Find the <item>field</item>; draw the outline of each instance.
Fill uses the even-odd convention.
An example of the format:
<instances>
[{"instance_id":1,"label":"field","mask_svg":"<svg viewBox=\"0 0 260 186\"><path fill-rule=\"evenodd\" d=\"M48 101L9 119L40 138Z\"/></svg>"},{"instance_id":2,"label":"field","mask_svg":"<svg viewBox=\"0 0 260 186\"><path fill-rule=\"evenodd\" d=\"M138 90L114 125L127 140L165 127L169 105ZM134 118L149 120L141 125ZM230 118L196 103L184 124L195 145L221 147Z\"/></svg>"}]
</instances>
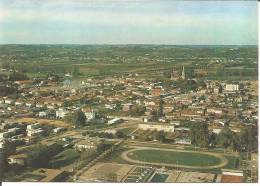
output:
<instances>
[{"instance_id":1,"label":"field","mask_svg":"<svg viewBox=\"0 0 260 186\"><path fill-rule=\"evenodd\" d=\"M187 76L196 77L192 70L197 69L204 69L214 73L206 76L210 79L226 79L230 80L243 79L257 79L257 47L255 46L200 46L188 46L144 45L53 45L0 45L0 65L3 69L10 70L15 69L24 72L30 77L45 77L49 73L54 73L62 77L65 73L73 73L76 68L77 73L76 78L95 77L101 77L119 74L138 73L139 77L148 78L158 78L169 77L172 68L180 69L183 64L186 68ZM15 57L15 63L11 60Z\"/></svg>"},{"instance_id":2,"label":"field","mask_svg":"<svg viewBox=\"0 0 260 186\"><path fill-rule=\"evenodd\" d=\"M129 154L128 156L133 159L136 160L140 160L148 162L162 163L171 164L175 164L193 166L201 166L216 165L220 163L222 161L218 158L210 155L197 153L187 152L169 151L151 150L145 149L147 150L141 150L135 151Z\"/></svg>"},{"instance_id":3,"label":"field","mask_svg":"<svg viewBox=\"0 0 260 186\"><path fill-rule=\"evenodd\" d=\"M159 182L160 183L165 182L168 177L168 175L166 174L162 174L156 173L153 177L150 182Z\"/></svg>"},{"instance_id":4,"label":"field","mask_svg":"<svg viewBox=\"0 0 260 186\"><path fill-rule=\"evenodd\" d=\"M41 119L37 118L38 119L32 118L17 118L16 121L19 122L31 124L34 123L38 123L42 124L51 125L56 127L60 127L69 128L70 126L70 125L62 121L54 120L45 119Z\"/></svg>"}]
</instances>

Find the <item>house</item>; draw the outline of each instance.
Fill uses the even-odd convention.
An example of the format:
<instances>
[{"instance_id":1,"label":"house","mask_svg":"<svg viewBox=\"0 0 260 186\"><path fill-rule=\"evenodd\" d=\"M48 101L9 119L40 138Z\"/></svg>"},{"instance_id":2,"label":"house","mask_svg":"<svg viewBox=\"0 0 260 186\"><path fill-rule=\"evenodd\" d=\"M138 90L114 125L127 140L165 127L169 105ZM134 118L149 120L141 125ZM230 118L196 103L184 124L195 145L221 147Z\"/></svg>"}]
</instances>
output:
<instances>
[{"instance_id":1,"label":"house","mask_svg":"<svg viewBox=\"0 0 260 186\"><path fill-rule=\"evenodd\" d=\"M138 127L139 129L144 130L154 130L159 131L170 132L174 132L174 127L173 125L165 124L139 124Z\"/></svg>"},{"instance_id":2,"label":"house","mask_svg":"<svg viewBox=\"0 0 260 186\"><path fill-rule=\"evenodd\" d=\"M14 100L8 99L6 99L5 102L5 104L9 104L10 105L14 103Z\"/></svg>"},{"instance_id":3,"label":"house","mask_svg":"<svg viewBox=\"0 0 260 186\"><path fill-rule=\"evenodd\" d=\"M75 149L77 149L79 151L86 150L84 151L88 150L94 153L97 150L98 146L102 144L102 141L100 139L92 138L88 138L83 140L82 140L78 142L74 145Z\"/></svg>"},{"instance_id":4,"label":"house","mask_svg":"<svg viewBox=\"0 0 260 186\"><path fill-rule=\"evenodd\" d=\"M32 107L36 104L33 102L26 102L25 105L27 107Z\"/></svg>"},{"instance_id":5,"label":"house","mask_svg":"<svg viewBox=\"0 0 260 186\"><path fill-rule=\"evenodd\" d=\"M225 84L223 85L224 89L223 87L224 91L222 92L227 93L235 93L239 91L239 85L237 84Z\"/></svg>"},{"instance_id":6,"label":"house","mask_svg":"<svg viewBox=\"0 0 260 186\"><path fill-rule=\"evenodd\" d=\"M110 125L119 123L123 122L123 119L119 118L116 118L109 120L107 124Z\"/></svg>"},{"instance_id":7,"label":"house","mask_svg":"<svg viewBox=\"0 0 260 186\"><path fill-rule=\"evenodd\" d=\"M55 133L59 133L65 130L63 129L65 128L57 127L59 128L54 128L53 131Z\"/></svg>"},{"instance_id":8,"label":"house","mask_svg":"<svg viewBox=\"0 0 260 186\"><path fill-rule=\"evenodd\" d=\"M244 180L243 172L238 170L222 170L222 174L218 175L217 180L217 182L224 183L242 183Z\"/></svg>"},{"instance_id":9,"label":"house","mask_svg":"<svg viewBox=\"0 0 260 186\"><path fill-rule=\"evenodd\" d=\"M123 104L123 111L127 112L131 110L133 106L133 104L131 103L125 103L127 104Z\"/></svg>"},{"instance_id":10,"label":"house","mask_svg":"<svg viewBox=\"0 0 260 186\"><path fill-rule=\"evenodd\" d=\"M90 120L95 119L96 116L96 112L92 109L88 108L84 108L83 107L82 112L84 112L85 115L87 120Z\"/></svg>"},{"instance_id":11,"label":"house","mask_svg":"<svg viewBox=\"0 0 260 186\"><path fill-rule=\"evenodd\" d=\"M61 108L57 110L56 113L56 118L61 119L63 119L69 112Z\"/></svg>"},{"instance_id":12,"label":"house","mask_svg":"<svg viewBox=\"0 0 260 186\"><path fill-rule=\"evenodd\" d=\"M186 138L176 138L175 140L175 144L189 145L191 144L191 140Z\"/></svg>"},{"instance_id":13,"label":"house","mask_svg":"<svg viewBox=\"0 0 260 186\"><path fill-rule=\"evenodd\" d=\"M22 106L24 103L21 101L15 101L14 105L15 103L15 106Z\"/></svg>"},{"instance_id":14,"label":"house","mask_svg":"<svg viewBox=\"0 0 260 186\"><path fill-rule=\"evenodd\" d=\"M18 155L13 155L9 156L7 161L8 161L9 164L18 164L23 166L27 164L26 163L27 155L25 154L16 154Z\"/></svg>"},{"instance_id":15,"label":"house","mask_svg":"<svg viewBox=\"0 0 260 186\"><path fill-rule=\"evenodd\" d=\"M47 111L43 111L39 112L38 116L39 114L39 117L47 117L48 113L47 115Z\"/></svg>"},{"instance_id":16,"label":"house","mask_svg":"<svg viewBox=\"0 0 260 186\"><path fill-rule=\"evenodd\" d=\"M26 129L27 133L27 136L30 137L36 137L41 136L44 134L44 130L42 128L41 129L39 124L34 124L32 125L27 125L27 131Z\"/></svg>"}]
</instances>

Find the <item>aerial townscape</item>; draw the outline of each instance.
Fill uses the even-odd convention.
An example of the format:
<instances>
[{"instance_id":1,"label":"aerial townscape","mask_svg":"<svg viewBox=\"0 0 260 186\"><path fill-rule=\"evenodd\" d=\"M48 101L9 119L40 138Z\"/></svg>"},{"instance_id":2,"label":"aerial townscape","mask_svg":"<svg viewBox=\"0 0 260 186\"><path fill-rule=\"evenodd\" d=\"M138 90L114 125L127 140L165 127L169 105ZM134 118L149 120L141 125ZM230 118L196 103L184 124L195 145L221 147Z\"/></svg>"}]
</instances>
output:
<instances>
[{"instance_id":1,"label":"aerial townscape","mask_svg":"<svg viewBox=\"0 0 260 186\"><path fill-rule=\"evenodd\" d=\"M186 182L199 183L258 182L258 68L257 45L227 45L223 46L213 45L126 45L16 45L11 45L0 45L0 181L31 182L132 182L136 183L173 182L177 183Z\"/></svg>"}]
</instances>

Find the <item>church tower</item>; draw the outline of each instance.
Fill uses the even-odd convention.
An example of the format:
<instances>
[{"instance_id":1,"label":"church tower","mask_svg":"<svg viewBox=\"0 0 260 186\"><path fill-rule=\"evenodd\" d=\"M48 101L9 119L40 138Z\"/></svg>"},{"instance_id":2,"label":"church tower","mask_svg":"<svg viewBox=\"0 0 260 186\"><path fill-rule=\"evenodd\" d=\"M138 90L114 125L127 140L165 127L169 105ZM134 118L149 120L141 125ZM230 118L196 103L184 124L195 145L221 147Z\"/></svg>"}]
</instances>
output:
<instances>
[{"instance_id":1,"label":"church tower","mask_svg":"<svg viewBox=\"0 0 260 186\"><path fill-rule=\"evenodd\" d=\"M185 70L184 65L182 69L181 79L185 80Z\"/></svg>"}]
</instances>

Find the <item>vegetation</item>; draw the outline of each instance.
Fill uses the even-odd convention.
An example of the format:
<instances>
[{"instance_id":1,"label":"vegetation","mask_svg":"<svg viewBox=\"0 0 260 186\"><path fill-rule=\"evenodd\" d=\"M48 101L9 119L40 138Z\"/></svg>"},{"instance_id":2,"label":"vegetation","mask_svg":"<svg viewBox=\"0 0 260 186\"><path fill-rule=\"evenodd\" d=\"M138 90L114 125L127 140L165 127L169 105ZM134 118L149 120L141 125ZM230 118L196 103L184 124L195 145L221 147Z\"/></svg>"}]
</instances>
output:
<instances>
[{"instance_id":1,"label":"vegetation","mask_svg":"<svg viewBox=\"0 0 260 186\"><path fill-rule=\"evenodd\" d=\"M86 123L86 117L84 113L85 112L80 111L82 110L78 110L70 114L66 115L65 120L65 122L69 123L74 126L77 127L84 126Z\"/></svg>"},{"instance_id":2,"label":"vegetation","mask_svg":"<svg viewBox=\"0 0 260 186\"><path fill-rule=\"evenodd\" d=\"M203 122L199 123L193 123L191 129L191 140L192 144L197 146L204 147L208 147L209 143L209 132L207 123Z\"/></svg>"},{"instance_id":3,"label":"vegetation","mask_svg":"<svg viewBox=\"0 0 260 186\"><path fill-rule=\"evenodd\" d=\"M258 131L256 127L252 126L245 126L241 131L239 135L240 143L239 142L241 151L251 152L252 151L256 149L257 149L258 144L257 141L257 131Z\"/></svg>"},{"instance_id":4,"label":"vegetation","mask_svg":"<svg viewBox=\"0 0 260 186\"><path fill-rule=\"evenodd\" d=\"M43 145L39 144L31 149L28 155L28 159L27 160L30 167L36 168L45 167L45 168L49 167L49 163L52 157L59 153L63 150L62 145L56 144L54 144L50 146Z\"/></svg>"},{"instance_id":5,"label":"vegetation","mask_svg":"<svg viewBox=\"0 0 260 186\"><path fill-rule=\"evenodd\" d=\"M236 77L250 79L257 77L257 47L253 46L182 46L138 45L106 45L102 46L96 45L44 45L0 45L1 56L0 57L0 64L3 69L14 70L36 77L40 76L44 77L48 74L64 75L64 73L71 73L74 77L81 76L103 76L115 74L134 73L141 73L145 75L153 76L155 72L159 70L163 72L163 75L169 74L171 68L178 68L184 64L189 64L190 68L185 69L187 77L194 77L193 68L199 68L206 69L214 72L206 77L213 79L224 77L232 78ZM188 82L187 90L195 88L196 84ZM210 58L218 59L218 62L209 62ZM157 67L159 63L160 68ZM160 61L156 59L161 59Z\"/></svg>"}]
</instances>

